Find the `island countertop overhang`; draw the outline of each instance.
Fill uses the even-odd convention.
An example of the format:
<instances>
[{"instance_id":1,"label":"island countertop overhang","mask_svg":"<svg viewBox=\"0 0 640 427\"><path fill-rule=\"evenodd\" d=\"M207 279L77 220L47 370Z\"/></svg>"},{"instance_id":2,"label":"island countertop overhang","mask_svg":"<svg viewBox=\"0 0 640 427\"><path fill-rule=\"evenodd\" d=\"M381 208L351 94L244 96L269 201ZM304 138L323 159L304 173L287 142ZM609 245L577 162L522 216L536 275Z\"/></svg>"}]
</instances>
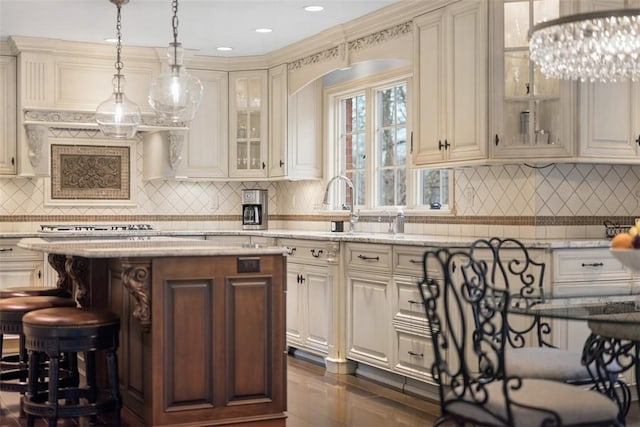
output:
<instances>
[{"instance_id":1,"label":"island countertop overhang","mask_svg":"<svg viewBox=\"0 0 640 427\"><path fill-rule=\"evenodd\" d=\"M223 244L215 241L159 236L142 239L115 238L111 237L107 238L24 238L19 241L18 246L25 249L54 254L75 256L87 258L112 258L149 257L184 256L249 256L272 255L282 255L287 252L283 247L273 246L230 244Z\"/></svg>"}]
</instances>

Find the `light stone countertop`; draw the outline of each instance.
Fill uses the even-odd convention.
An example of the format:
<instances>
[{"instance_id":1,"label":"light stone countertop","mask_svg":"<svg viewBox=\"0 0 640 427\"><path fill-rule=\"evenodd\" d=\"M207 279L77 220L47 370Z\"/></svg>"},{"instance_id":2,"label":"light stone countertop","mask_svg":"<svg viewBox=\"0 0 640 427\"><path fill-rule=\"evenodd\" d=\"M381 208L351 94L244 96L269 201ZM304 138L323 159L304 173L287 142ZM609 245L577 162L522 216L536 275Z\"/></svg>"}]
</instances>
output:
<instances>
[{"instance_id":1,"label":"light stone countertop","mask_svg":"<svg viewBox=\"0 0 640 427\"><path fill-rule=\"evenodd\" d=\"M253 245L229 244L222 244L213 240L197 240L185 238L161 236L134 237L129 239L109 237L103 238L92 236L88 238L24 238L19 241L18 246L26 249L55 254L78 256L88 258L115 258L183 256L224 256L261 255L286 254L286 252L282 247Z\"/></svg>"},{"instance_id":2,"label":"light stone countertop","mask_svg":"<svg viewBox=\"0 0 640 427\"><path fill-rule=\"evenodd\" d=\"M155 230L151 231L67 232L56 233L46 232L0 232L0 238L19 239L37 237L50 240L83 239L115 239L165 237L183 238L208 236L214 243L213 236L242 236L272 238L279 238L361 243L387 244L417 246L429 246L462 247L467 246L479 238L471 236L461 237L449 236L409 234L367 233L339 233L318 231L279 229L281 230ZM604 239L579 239L575 240L559 239L520 239L527 247L536 248L561 249L566 248L608 248L611 241Z\"/></svg>"}]
</instances>

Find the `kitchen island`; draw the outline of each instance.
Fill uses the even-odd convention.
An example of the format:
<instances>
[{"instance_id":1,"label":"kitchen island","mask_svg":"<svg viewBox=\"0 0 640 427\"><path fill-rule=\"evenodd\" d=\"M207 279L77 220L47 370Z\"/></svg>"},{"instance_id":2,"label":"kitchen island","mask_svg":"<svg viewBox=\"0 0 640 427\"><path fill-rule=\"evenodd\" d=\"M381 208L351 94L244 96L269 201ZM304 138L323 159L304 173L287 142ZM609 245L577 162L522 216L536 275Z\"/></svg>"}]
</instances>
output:
<instances>
[{"instance_id":1,"label":"kitchen island","mask_svg":"<svg viewBox=\"0 0 640 427\"><path fill-rule=\"evenodd\" d=\"M131 425L142 426L284 426L286 417L285 294L286 265L283 248L252 245L224 245L211 241L161 237L148 237L144 239L108 238L63 239L49 238L24 238L18 245L23 248L48 253L50 263L59 275L58 285L70 288L81 306L107 307L120 314L122 323L119 357L121 390L123 395L123 419Z\"/></svg>"}]
</instances>

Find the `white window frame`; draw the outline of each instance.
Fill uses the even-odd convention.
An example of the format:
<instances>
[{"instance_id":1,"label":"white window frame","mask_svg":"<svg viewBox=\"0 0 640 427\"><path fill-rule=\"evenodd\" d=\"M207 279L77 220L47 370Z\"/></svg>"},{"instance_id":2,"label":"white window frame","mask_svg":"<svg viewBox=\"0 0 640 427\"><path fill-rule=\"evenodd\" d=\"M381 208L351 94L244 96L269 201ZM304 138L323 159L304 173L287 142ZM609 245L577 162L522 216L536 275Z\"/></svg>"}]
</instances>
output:
<instances>
[{"instance_id":1,"label":"white window frame","mask_svg":"<svg viewBox=\"0 0 640 427\"><path fill-rule=\"evenodd\" d=\"M376 154L374 145L371 141L375 137L374 96L377 90L405 82L407 87L407 124L406 205L401 208L406 212L418 214L423 213L452 215L452 207L454 183L454 170L449 169L449 184L448 188L449 204L443 206L439 209L431 209L429 205L418 204L419 197L418 178L421 169L413 169L412 164L412 121L414 105L412 87L413 79L409 68L403 67L391 71L334 85L324 89L325 121L325 183L331 178L344 172L340 170L340 110L340 99L350 96L354 96L363 92L366 94L366 108L368 121L365 132L367 146L365 162L365 179L366 185L364 206L356 205L355 210L361 213L374 215L396 210L400 206L388 206L380 207L374 206L377 183L375 176ZM334 208L328 213L334 213L340 210L336 208L345 200L346 185L337 183L330 189L330 207Z\"/></svg>"}]
</instances>

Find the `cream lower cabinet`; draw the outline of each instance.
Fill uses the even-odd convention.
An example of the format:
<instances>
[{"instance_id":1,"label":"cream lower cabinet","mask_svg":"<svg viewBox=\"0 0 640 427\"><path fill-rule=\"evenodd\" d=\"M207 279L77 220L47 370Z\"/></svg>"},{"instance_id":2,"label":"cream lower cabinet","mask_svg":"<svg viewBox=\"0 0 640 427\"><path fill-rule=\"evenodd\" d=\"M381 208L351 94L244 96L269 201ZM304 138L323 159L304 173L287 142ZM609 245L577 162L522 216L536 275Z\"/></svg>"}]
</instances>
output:
<instances>
[{"instance_id":1,"label":"cream lower cabinet","mask_svg":"<svg viewBox=\"0 0 640 427\"><path fill-rule=\"evenodd\" d=\"M287 266L286 313L286 340L288 346L305 350L318 355L326 356L332 343L333 329L333 280L327 260L332 249L328 249L328 242L319 242L283 239L278 244L288 249Z\"/></svg>"},{"instance_id":2,"label":"cream lower cabinet","mask_svg":"<svg viewBox=\"0 0 640 427\"><path fill-rule=\"evenodd\" d=\"M398 373L420 380L435 383L431 374L431 367L434 360L432 343L423 302L416 283L422 279L422 257L426 248L405 246L393 246L393 288L395 292L393 310L393 346L394 360L393 369Z\"/></svg>"},{"instance_id":3,"label":"cream lower cabinet","mask_svg":"<svg viewBox=\"0 0 640 427\"><path fill-rule=\"evenodd\" d=\"M347 358L381 368L390 369L392 365L391 324L392 318L392 304L391 245L379 245L350 243L345 246L347 321Z\"/></svg>"},{"instance_id":4,"label":"cream lower cabinet","mask_svg":"<svg viewBox=\"0 0 640 427\"><path fill-rule=\"evenodd\" d=\"M17 246L19 239L0 239L0 289L17 286L42 286L44 283L44 262L42 254L24 249Z\"/></svg>"}]
</instances>

